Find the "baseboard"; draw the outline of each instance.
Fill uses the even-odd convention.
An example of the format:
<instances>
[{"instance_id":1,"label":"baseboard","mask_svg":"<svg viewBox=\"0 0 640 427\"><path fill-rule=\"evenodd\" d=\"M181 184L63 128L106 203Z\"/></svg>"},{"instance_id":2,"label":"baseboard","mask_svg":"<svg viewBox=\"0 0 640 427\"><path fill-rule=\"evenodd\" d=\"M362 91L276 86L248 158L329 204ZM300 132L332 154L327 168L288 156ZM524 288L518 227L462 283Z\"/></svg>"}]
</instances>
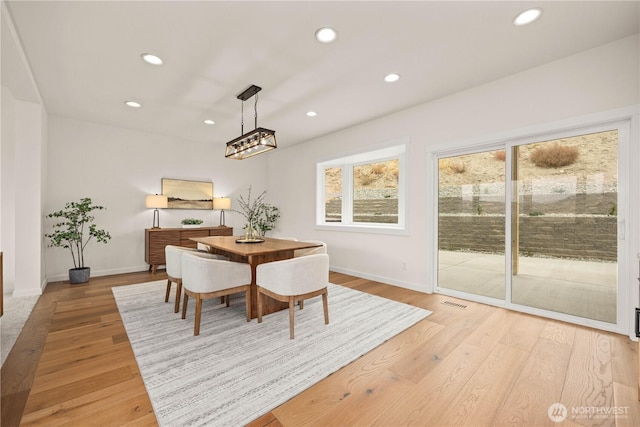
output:
<instances>
[{"instance_id":1,"label":"baseboard","mask_svg":"<svg viewBox=\"0 0 640 427\"><path fill-rule=\"evenodd\" d=\"M336 272L341 273L374 281L392 285L416 291L424 293L431 293L426 290L426 285L400 281L387 277L379 276L334 266L330 266L330 270Z\"/></svg>"},{"instance_id":2,"label":"baseboard","mask_svg":"<svg viewBox=\"0 0 640 427\"><path fill-rule=\"evenodd\" d=\"M149 270L149 267L146 263L142 266L138 266L107 270L99 270L95 271L92 269L91 273L91 277L96 277L112 275L128 273L141 272ZM47 278L47 283L51 282L68 280L68 272L67 274L51 276Z\"/></svg>"}]
</instances>

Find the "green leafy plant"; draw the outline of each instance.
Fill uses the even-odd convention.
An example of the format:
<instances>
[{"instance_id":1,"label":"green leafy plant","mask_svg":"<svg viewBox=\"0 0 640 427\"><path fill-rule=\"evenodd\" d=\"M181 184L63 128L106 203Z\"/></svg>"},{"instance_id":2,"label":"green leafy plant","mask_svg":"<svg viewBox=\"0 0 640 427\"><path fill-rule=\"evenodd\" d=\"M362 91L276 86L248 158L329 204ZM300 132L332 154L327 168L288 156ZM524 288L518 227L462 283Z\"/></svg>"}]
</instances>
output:
<instances>
[{"instance_id":1,"label":"green leafy plant","mask_svg":"<svg viewBox=\"0 0 640 427\"><path fill-rule=\"evenodd\" d=\"M248 194L246 198L241 194L238 198L238 203L242 210L232 210L244 216L247 221L244 228L250 227L256 230L263 237L267 231L272 230L280 217L279 209L265 202L266 190L262 192L259 196L252 200L252 187L249 185Z\"/></svg>"},{"instance_id":2,"label":"green leafy plant","mask_svg":"<svg viewBox=\"0 0 640 427\"><path fill-rule=\"evenodd\" d=\"M181 224L186 225L199 225L203 223L203 220L194 218L186 218L181 221Z\"/></svg>"},{"instance_id":3,"label":"green leafy plant","mask_svg":"<svg viewBox=\"0 0 640 427\"><path fill-rule=\"evenodd\" d=\"M258 231L261 236L265 236L267 232L271 230L275 227L275 223L280 219L280 213L278 208L272 205L265 203L262 210L262 215L258 218L257 227Z\"/></svg>"},{"instance_id":4,"label":"green leafy plant","mask_svg":"<svg viewBox=\"0 0 640 427\"><path fill-rule=\"evenodd\" d=\"M543 212L539 211L532 211L527 215L532 216L543 216L544 214Z\"/></svg>"},{"instance_id":5,"label":"green leafy plant","mask_svg":"<svg viewBox=\"0 0 640 427\"><path fill-rule=\"evenodd\" d=\"M95 218L91 213L96 210L104 210L104 206L93 205L91 198L83 198L77 202L73 201L65 204L64 209L48 214L48 218L59 218L61 221L53 225L53 232L44 236L50 239L49 247L61 247L70 250L75 268L84 268L84 250L88 243L94 238L98 242L106 244L111 238L109 232L97 228L93 222Z\"/></svg>"}]
</instances>

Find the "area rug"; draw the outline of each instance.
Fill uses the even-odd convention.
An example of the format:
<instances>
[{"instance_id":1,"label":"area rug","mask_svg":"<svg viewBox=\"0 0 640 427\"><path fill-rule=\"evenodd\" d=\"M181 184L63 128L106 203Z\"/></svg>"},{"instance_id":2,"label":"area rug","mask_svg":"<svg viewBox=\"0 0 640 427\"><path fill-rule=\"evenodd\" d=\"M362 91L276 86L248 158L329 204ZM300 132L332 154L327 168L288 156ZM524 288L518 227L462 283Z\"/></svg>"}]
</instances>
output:
<instances>
[{"instance_id":1,"label":"area rug","mask_svg":"<svg viewBox=\"0 0 640 427\"><path fill-rule=\"evenodd\" d=\"M21 332L39 298L39 294L34 296L23 296L19 297L5 296L4 301L4 312L0 320L0 326L1 332L0 340L1 364L3 365Z\"/></svg>"},{"instance_id":2,"label":"area rug","mask_svg":"<svg viewBox=\"0 0 640 427\"><path fill-rule=\"evenodd\" d=\"M426 310L336 285L329 284L329 325L324 325L321 298L306 300L303 311L296 309L294 340L289 339L288 310L266 315L261 324L246 321L243 297L232 298L229 308L216 299L204 300L200 336L193 336L194 301L190 300L186 319L182 320L179 313L173 313L174 302L164 303L165 280L113 288L115 298L158 421L161 426L237 426L244 425L270 411L329 375L431 314Z\"/></svg>"}]
</instances>

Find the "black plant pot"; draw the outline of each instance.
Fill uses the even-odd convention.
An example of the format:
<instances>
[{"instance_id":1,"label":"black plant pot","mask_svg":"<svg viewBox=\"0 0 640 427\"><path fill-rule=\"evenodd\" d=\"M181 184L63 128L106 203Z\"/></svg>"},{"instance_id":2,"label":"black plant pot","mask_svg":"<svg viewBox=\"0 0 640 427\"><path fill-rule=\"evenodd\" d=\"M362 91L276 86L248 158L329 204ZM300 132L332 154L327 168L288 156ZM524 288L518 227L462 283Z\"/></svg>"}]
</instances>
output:
<instances>
[{"instance_id":1,"label":"black plant pot","mask_svg":"<svg viewBox=\"0 0 640 427\"><path fill-rule=\"evenodd\" d=\"M84 267L82 268L75 268L69 269L69 280L71 284L80 284L88 282L90 277L90 267Z\"/></svg>"}]
</instances>

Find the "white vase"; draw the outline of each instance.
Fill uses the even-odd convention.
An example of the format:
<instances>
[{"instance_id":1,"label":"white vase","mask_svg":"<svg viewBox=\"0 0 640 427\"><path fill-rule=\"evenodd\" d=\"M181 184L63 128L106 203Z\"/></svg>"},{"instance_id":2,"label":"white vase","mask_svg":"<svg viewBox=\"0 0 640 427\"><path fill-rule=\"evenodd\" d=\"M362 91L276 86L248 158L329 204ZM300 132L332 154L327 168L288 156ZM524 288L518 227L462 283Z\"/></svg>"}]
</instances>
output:
<instances>
[{"instance_id":1,"label":"white vase","mask_svg":"<svg viewBox=\"0 0 640 427\"><path fill-rule=\"evenodd\" d=\"M184 224L183 223L182 228L199 228L203 225L199 224Z\"/></svg>"}]
</instances>

